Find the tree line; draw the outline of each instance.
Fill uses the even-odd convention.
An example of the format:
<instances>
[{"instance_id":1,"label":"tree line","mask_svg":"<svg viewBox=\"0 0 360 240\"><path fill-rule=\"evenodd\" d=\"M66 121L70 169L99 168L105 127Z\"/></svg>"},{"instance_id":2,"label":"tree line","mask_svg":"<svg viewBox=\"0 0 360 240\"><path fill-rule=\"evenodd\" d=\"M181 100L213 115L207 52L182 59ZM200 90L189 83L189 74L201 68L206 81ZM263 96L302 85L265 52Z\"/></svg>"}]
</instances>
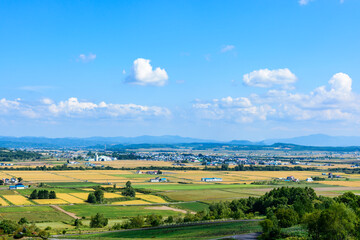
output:
<instances>
[{"instance_id":1,"label":"tree line","mask_svg":"<svg viewBox=\"0 0 360 240\"><path fill-rule=\"evenodd\" d=\"M41 190L37 191L36 189L30 194L29 199L56 199L56 195L55 191Z\"/></svg>"}]
</instances>

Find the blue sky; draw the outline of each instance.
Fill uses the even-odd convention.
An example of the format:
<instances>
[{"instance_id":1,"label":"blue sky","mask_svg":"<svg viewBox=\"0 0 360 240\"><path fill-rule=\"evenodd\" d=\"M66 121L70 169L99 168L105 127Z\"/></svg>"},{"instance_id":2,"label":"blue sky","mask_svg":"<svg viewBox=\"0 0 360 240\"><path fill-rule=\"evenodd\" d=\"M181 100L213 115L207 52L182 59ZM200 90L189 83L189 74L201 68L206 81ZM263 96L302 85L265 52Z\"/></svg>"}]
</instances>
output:
<instances>
[{"instance_id":1,"label":"blue sky","mask_svg":"<svg viewBox=\"0 0 360 240\"><path fill-rule=\"evenodd\" d=\"M200 1L0 1L0 135L64 137L105 136L174 135L223 140L238 139L260 140L267 138L289 137L317 133L336 135L359 135L360 111L360 87L358 83L360 76L360 44L359 17L360 0L301 0Z\"/></svg>"}]
</instances>

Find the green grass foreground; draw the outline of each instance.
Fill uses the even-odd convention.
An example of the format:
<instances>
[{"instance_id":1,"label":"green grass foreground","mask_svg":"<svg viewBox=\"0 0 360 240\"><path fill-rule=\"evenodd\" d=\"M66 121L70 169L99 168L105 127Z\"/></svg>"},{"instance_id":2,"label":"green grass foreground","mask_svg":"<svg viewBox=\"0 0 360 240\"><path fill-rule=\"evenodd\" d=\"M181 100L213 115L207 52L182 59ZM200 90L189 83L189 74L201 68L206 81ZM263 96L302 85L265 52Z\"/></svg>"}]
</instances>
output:
<instances>
[{"instance_id":1,"label":"green grass foreground","mask_svg":"<svg viewBox=\"0 0 360 240\"><path fill-rule=\"evenodd\" d=\"M258 222L230 222L226 223L218 223L202 225L193 226L173 227L154 229L139 230L119 232L96 234L73 236L69 237L72 239L106 239L110 240L119 239L144 239L185 239L189 240L214 238L246 233L255 232L260 232L261 228Z\"/></svg>"}]
</instances>

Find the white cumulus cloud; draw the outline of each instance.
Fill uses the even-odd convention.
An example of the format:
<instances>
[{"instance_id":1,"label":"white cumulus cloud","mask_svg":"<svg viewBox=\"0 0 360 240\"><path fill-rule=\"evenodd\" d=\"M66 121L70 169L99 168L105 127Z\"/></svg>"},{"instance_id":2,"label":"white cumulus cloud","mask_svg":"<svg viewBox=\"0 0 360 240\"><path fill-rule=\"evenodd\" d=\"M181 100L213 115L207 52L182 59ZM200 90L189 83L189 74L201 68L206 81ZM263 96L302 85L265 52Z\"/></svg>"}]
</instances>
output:
<instances>
[{"instance_id":1,"label":"white cumulus cloud","mask_svg":"<svg viewBox=\"0 0 360 240\"><path fill-rule=\"evenodd\" d=\"M115 119L119 120L126 119L140 119L158 117L171 117L171 112L167 108L156 106L147 106L128 103L130 104L119 104L102 102L98 103L87 101L82 101L74 97L73 97L63 101L56 102L48 98L43 99L37 102L28 103L20 99L12 100L8 100L4 98L0 100L0 116L13 116L43 119L61 119L62 117L69 118L103 119Z\"/></svg>"},{"instance_id":2,"label":"white cumulus cloud","mask_svg":"<svg viewBox=\"0 0 360 240\"><path fill-rule=\"evenodd\" d=\"M158 67L153 70L153 68L150 63L150 60L142 58L137 58L133 63L132 69L130 75L127 77L126 82L138 85L145 86L151 85L152 86L164 86L167 82L168 78L168 74L165 70Z\"/></svg>"},{"instance_id":3,"label":"white cumulus cloud","mask_svg":"<svg viewBox=\"0 0 360 240\"><path fill-rule=\"evenodd\" d=\"M277 69L273 70L265 69L256 70L250 73L243 75L243 81L246 85L251 86L257 87L268 88L272 87L276 85L281 86L285 88L289 88L291 84L295 83L297 79L297 78L289 69L285 68L283 69Z\"/></svg>"},{"instance_id":4,"label":"white cumulus cloud","mask_svg":"<svg viewBox=\"0 0 360 240\"><path fill-rule=\"evenodd\" d=\"M248 97L228 97L220 99L214 99L210 101L197 101L192 105L199 117L204 119L223 120L238 122L249 122L259 120L292 121L347 121L355 123L360 123L360 95L352 92L352 80L349 75L342 73L335 73L327 84L316 88L307 94L299 93L286 89L270 89L264 94L260 95L256 94L252 94Z\"/></svg>"}]
</instances>

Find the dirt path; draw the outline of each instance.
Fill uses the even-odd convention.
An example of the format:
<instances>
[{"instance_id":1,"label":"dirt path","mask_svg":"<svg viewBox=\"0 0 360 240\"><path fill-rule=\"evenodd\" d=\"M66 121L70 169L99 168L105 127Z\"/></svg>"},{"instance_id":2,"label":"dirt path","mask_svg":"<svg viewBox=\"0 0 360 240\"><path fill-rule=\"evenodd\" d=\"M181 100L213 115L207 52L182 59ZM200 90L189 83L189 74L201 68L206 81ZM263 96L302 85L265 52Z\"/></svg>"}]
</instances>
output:
<instances>
[{"instance_id":1,"label":"dirt path","mask_svg":"<svg viewBox=\"0 0 360 240\"><path fill-rule=\"evenodd\" d=\"M153 207L145 207L145 209L160 210L169 210L182 213L186 214L187 212L187 211L180 209L174 208L167 206L157 206ZM190 212L191 214L195 214L195 212Z\"/></svg>"},{"instance_id":2,"label":"dirt path","mask_svg":"<svg viewBox=\"0 0 360 240\"><path fill-rule=\"evenodd\" d=\"M56 205L50 205L50 207L54 208L54 209L62 212L71 217L75 219L80 219L80 217L78 217L73 213L67 211L63 209Z\"/></svg>"}]
</instances>

